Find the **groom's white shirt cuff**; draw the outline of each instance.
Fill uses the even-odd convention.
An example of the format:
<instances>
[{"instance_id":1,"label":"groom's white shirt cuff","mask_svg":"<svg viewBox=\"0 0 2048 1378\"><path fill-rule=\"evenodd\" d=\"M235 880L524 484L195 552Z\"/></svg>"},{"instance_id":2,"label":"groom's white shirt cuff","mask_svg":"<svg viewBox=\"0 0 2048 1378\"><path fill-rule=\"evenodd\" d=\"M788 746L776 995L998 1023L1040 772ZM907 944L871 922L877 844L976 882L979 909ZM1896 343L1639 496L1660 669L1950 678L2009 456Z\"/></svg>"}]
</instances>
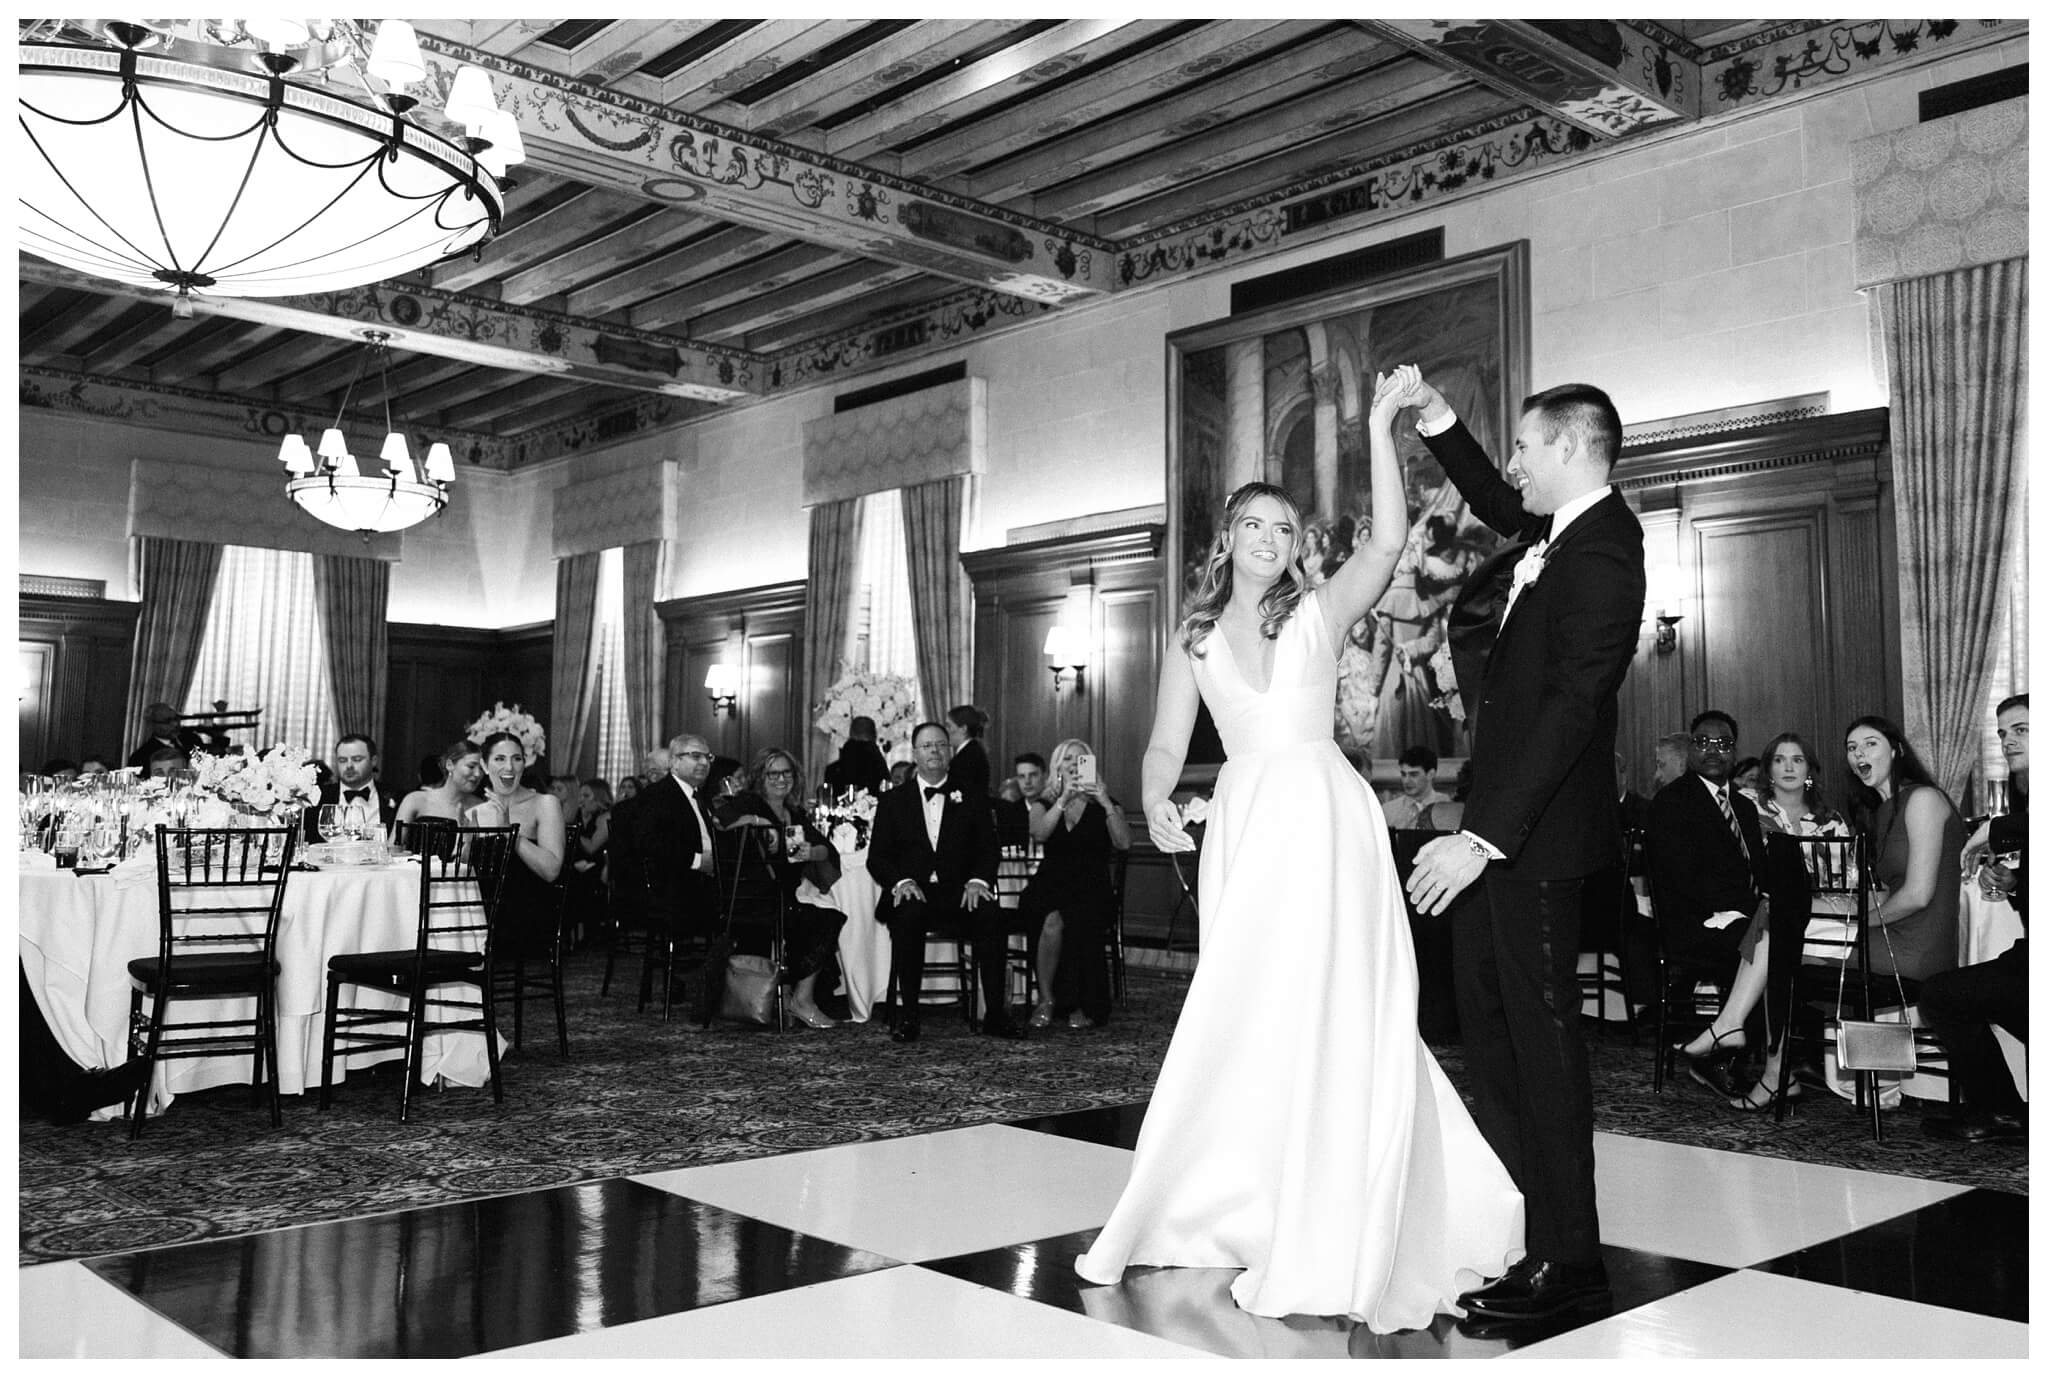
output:
<instances>
[{"instance_id":1,"label":"groom's white shirt cuff","mask_svg":"<svg viewBox=\"0 0 2048 1378\"><path fill-rule=\"evenodd\" d=\"M1425 436L1434 436L1447 430L1458 420L1455 412L1447 406L1444 415L1434 423L1429 422L1418 417L1415 428L1419 434Z\"/></svg>"},{"instance_id":2,"label":"groom's white shirt cuff","mask_svg":"<svg viewBox=\"0 0 2048 1378\"><path fill-rule=\"evenodd\" d=\"M1460 835L1468 839L1479 848L1483 848L1492 860L1505 860L1505 854L1487 840L1468 830L1461 830Z\"/></svg>"}]
</instances>

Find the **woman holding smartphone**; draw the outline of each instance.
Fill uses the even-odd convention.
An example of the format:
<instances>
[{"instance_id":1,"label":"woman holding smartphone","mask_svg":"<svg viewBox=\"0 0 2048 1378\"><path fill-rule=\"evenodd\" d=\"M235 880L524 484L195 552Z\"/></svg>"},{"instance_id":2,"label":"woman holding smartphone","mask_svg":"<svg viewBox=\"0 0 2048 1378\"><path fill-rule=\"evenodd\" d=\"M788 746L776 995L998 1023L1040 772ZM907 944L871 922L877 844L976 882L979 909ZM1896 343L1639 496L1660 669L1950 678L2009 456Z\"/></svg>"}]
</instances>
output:
<instances>
[{"instance_id":1,"label":"woman holding smartphone","mask_svg":"<svg viewBox=\"0 0 2048 1378\"><path fill-rule=\"evenodd\" d=\"M1068 738L1055 748L1049 763L1050 787L1029 804L1031 837L1042 849L1042 862L1021 896L1018 909L1034 941L1040 997L1029 1024L1045 1028L1064 1012L1069 1028L1088 1029L1107 1020L1111 995L1102 947L1115 910L1109 870L1114 852L1128 850L1132 837L1122 809L1109 795L1099 777L1095 753L1086 741Z\"/></svg>"}]
</instances>

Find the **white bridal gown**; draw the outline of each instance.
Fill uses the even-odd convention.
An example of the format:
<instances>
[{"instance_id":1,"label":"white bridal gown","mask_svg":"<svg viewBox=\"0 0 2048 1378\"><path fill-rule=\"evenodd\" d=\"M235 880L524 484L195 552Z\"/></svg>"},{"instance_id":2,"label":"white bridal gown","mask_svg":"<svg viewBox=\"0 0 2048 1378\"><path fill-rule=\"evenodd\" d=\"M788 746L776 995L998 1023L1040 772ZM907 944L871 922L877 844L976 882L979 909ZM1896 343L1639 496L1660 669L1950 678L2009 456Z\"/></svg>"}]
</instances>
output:
<instances>
[{"instance_id":1,"label":"white bridal gown","mask_svg":"<svg viewBox=\"0 0 2048 1378\"><path fill-rule=\"evenodd\" d=\"M1278 635L1272 686L1260 694L1245 681L1222 634L1211 634L1193 672L1228 753L1214 791L1200 863L1200 959L1143 1124L1128 1184L1110 1219L1076 1268L1090 1282L1115 1283L1128 1265L1243 1268L1230 1290L1239 1307L1261 1316L1348 1316L1382 1332L1425 1327L1462 1292L1498 1274L1523 1251L1523 1200L1416 1031L1417 974L1408 923L1379 802L1331 739L1336 667L1317 594L1309 593Z\"/></svg>"}]
</instances>

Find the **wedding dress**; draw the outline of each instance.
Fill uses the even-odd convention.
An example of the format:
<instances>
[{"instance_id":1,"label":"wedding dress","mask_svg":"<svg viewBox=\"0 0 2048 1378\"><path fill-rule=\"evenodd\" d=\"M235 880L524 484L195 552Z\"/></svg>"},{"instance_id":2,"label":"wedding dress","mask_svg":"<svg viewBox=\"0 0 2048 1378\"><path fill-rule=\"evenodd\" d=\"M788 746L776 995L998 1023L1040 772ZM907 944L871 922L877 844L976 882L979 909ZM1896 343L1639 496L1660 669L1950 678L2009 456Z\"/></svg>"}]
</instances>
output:
<instances>
[{"instance_id":1,"label":"wedding dress","mask_svg":"<svg viewBox=\"0 0 2048 1378\"><path fill-rule=\"evenodd\" d=\"M1331 739L1337 665L1316 593L1309 593L1279 632L1272 683L1263 693L1249 685L1221 632L1211 634L1193 672L1228 753L1213 795L1199 865L1200 959L1137 1141L1130 1179L1112 1215L1076 1269L1088 1282L1115 1283L1128 1265L1243 1269L1229 1289L1240 1308L1260 1316L1347 1316L1381 1332L1425 1327L1461 1293L1500 1273L1523 1252L1523 1200L1416 1031L1417 974L1406 914L1379 802Z\"/></svg>"}]
</instances>

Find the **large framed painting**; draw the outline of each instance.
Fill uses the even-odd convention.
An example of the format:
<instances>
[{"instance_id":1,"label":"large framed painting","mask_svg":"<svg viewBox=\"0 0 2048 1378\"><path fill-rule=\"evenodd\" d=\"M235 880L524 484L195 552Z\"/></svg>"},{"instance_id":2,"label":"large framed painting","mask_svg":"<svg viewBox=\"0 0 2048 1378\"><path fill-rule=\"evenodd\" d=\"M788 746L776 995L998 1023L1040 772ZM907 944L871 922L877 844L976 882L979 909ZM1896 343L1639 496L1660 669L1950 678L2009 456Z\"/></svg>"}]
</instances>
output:
<instances>
[{"instance_id":1,"label":"large framed painting","mask_svg":"<svg viewBox=\"0 0 2048 1378\"><path fill-rule=\"evenodd\" d=\"M1375 374L1402 363L1417 363L1496 462L1504 463L1528 380L1528 243L1519 241L1321 296L1176 332L1167 338L1169 627L1177 627L1232 490L1258 478L1286 486L1303 508L1309 578L1319 583L1339 568L1381 515L1371 511L1366 425ZM1386 762L1411 745L1427 745L1443 759L1467 755L1462 709L1452 690L1446 627L1451 602L1466 575L1498 544L1494 533L1478 523L1409 425L1396 427L1407 490L1407 545L1387 594L1351 631L1341 654L1335 736L1361 766ZM1222 759L1205 714L1189 752L1191 766Z\"/></svg>"}]
</instances>

